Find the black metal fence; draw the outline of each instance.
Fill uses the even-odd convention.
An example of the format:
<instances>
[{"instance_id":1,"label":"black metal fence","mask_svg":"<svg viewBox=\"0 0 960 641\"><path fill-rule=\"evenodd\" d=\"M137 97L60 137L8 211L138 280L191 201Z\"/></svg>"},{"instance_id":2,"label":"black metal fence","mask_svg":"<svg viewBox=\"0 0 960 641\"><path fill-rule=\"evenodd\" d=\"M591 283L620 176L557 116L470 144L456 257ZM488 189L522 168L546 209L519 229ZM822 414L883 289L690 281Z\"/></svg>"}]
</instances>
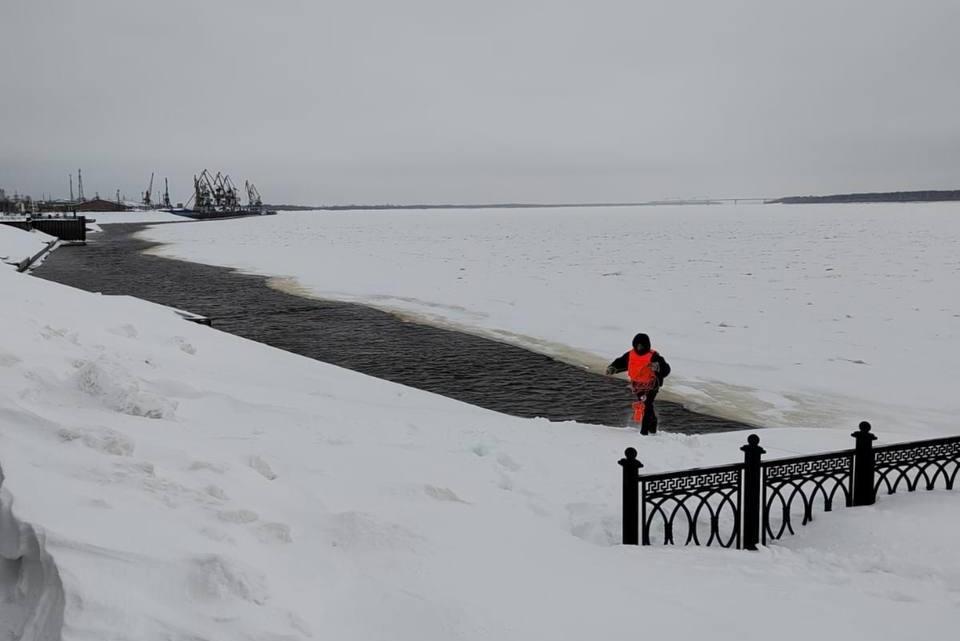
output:
<instances>
[{"instance_id":1,"label":"black metal fence","mask_svg":"<svg viewBox=\"0 0 960 641\"><path fill-rule=\"evenodd\" d=\"M911 491L941 487L952 489L960 471L960 436L875 447L870 424L863 421L853 436L856 448L836 452L763 461L764 452L756 435L749 435L747 444L740 448L745 455L742 463L656 474L640 474L641 464L634 448L628 448L619 463L623 472L623 544L651 543L716 546L753 550L759 545L796 533L796 528L810 523L818 511L828 512L837 506L847 507L874 504L878 492L894 493L899 489Z\"/></svg>"}]
</instances>

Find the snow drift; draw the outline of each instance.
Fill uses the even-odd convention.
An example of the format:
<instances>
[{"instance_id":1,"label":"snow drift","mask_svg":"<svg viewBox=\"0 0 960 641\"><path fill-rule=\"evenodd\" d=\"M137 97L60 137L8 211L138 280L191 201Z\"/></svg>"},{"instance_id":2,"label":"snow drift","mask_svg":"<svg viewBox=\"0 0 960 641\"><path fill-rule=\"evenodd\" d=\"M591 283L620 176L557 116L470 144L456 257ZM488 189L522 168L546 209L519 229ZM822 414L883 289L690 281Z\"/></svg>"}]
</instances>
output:
<instances>
[{"instance_id":1,"label":"snow drift","mask_svg":"<svg viewBox=\"0 0 960 641\"><path fill-rule=\"evenodd\" d=\"M0 224L0 262L10 265L17 265L38 255L52 243L56 241L55 237L34 230L30 231L23 230L7 225Z\"/></svg>"},{"instance_id":2,"label":"snow drift","mask_svg":"<svg viewBox=\"0 0 960 641\"><path fill-rule=\"evenodd\" d=\"M13 514L13 500L11 495L3 489L4 474L0 466L0 639L25 639L41 641L56 641L60 639L63 622L64 592L57 568L46 549L43 535L38 533L32 525L20 521Z\"/></svg>"}]
</instances>

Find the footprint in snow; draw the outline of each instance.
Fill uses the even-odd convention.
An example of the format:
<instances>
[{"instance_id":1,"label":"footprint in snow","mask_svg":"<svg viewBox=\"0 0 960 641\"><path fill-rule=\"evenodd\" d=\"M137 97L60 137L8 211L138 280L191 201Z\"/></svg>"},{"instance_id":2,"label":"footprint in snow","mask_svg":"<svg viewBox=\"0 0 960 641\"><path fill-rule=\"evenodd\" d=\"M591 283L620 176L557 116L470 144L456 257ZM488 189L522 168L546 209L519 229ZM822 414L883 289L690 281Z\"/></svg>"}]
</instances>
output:
<instances>
[{"instance_id":1,"label":"footprint in snow","mask_svg":"<svg viewBox=\"0 0 960 641\"><path fill-rule=\"evenodd\" d=\"M248 465L266 479L273 480L277 478L277 476L272 470L269 464L259 456L256 455L249 458Z\"/></svg>"},{"instance_id":2,"label":"footprint in snow","mask_svg":"<svg viewBox=\"0 0 960 641\"><path fill-rule=\"evenodd\" d=\"M214 528L207 527L199 530L200 534L210 539L219 543L224 543L232 545L236 545L236 540L224 531Z\"/></svg>"},{"instance_id":3,"label":"footprint in snow","mask_svg":"<svg viewBox=\"0 0 960 641\"><path fill-rule=\"evenodd\" d=\"M87 447L106 454L121 456L131 456L134 450L134 442L122 434L113 430L107 429L100 430L99 433L78 431L67 428L61 428L57 433L59 439L63 442L68 443L79 440Z\"/></svg>"},{"instance_id":4,"label":"footprint in snow","mask_svg":"<svg viewBox=\"0 0 960 641\"><path fill-rule=\"evenodd\" d=\"M212 484L208 485L204 488L204 492L208 495L219 500L227 500L228 498L224 490L220 487Z\"/></svg>"},{"instance_id":5,"label":"footprint in snow","mask_svg":"<svg viewBox=\"0 0 960 641\"><path fill-rule=\"evenodd\" d=\"M120 326L107 329L108 332L115 335L130 338L135 338L138 336L138 332L134 325L128 323Z\"/></svg>"},{"instance_id":6,"label":"footprint in snow","mask_svg":"<svg viewBox=\"0 0 960 641\"><path fill-rule=\"evenodd\" d=\"M236 510L223 510L218 513L218 517L221 521L242 524L251 523L259 520L259 516L257 513L250 510L242 509Z\"/></svg>"},{"instance_id":7,"label":"footprint in snow","mask_svg":"<svg viewBox=\"0 0 960 641\"><path fill-rule=\"evenodd\" d=\"M255 531L257 537L260 542L265 544L280 543L292 543L292 537L290 528L287 524L276 522L267 522L256 526Z\"/></svg>"},{"instance_id":8,"label":"footprint in snow","mask_svg":"<svg viewBox=\"0 0 960 641\"><path fill-rule=\"evenodd\" d=\"M441 501L465 503L457 494L448 488L444 487L439 487L427 484L423 488L426 495L434 499Z\"/></svg>"},{"instance_id":9,"label":"footprint in snow","mask_svg":"<svg viewBox=\"0 0 960 641\"><path fill-rule=\"evenodd\" d=\"M203 601L221 602L238 600L264 605L269 597L265 576L252 568L245 567L239 562L220 555L206 555L192 559L189 563L187 581L188 591L193 597Z\"/></svg>"},{"instance_id":10,"label":"footprint in snow","mask_svg":"<svg viewBox=\"0 0 960 641\"><path fill-rule=\"evenodd\" d=\"M513 459L506 453L502 453L497 456L497 460L500 465L506 469L512 472L516 472L520 470L522 466Z\"/></svg>"},{"instance_id":11,"label":"footprint in snow","mask_svg":"<svg viewBox=\"0 0 960 641\"><path fill-rule=\"evenodd\" d=\"M15 365L21 362L20 358L12 354L4 353L0 353L0 367L10 367Z\"/></svg>"},{"instance_id":12,"label":"footprint in snow","mask_svg":"<svg viewBox=\"0 0 960 641\"><path fill-rule=\"evenodd\" d=\"M477 443L472 446L469 449L472 453L478 456L483 457L487 455L492 452L492 447L484 443Z\"/></svg>"},{"instance_id":13,"label":"footprint in snow","mask_svg":"<svg viewBox=\"0 0 960 641\"><path fill-rule=\"evenodd\" d=\"M206 461L194 461L187 467L188 471L196 472L197 471L211 471L222 475L225 471L225 467Z\"/></svg>"},{"instance_id":14,"label":"footprint in snow","mask_svg":"<svg viewBox=\"0 0 960 641\"><path fill-rule=\"evenodd\" d=\"M197 351L196 347L190 343L180 336L175 336L174 341L180 350L190 355L195 355Z\"/></svg>"}]
</instances>

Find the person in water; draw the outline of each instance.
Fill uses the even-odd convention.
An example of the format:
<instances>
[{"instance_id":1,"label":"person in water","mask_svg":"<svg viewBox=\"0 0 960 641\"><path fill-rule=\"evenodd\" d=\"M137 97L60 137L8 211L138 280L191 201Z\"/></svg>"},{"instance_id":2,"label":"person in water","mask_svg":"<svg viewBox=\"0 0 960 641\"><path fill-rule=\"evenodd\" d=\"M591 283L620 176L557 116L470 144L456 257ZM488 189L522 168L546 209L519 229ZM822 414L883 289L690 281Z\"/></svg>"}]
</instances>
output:
<instances>
[{"instance_id":1,"label":"person in water","mask_svg":"<svg viewBox=\"0 0 960 641\"><path fill-rule=\"evenodd\" d=\"M613 361L606 369L606 374L611 375L626 371L630 379L632 389L637 398L633 405L633 421L640 424L642 434L656 433L658 421L654 407L654 400L665 378L670 374L671 368L664 358L656 351L652 350L649 335L640 332L633 339L633 349Z\"/></svg>"}]
</instances>

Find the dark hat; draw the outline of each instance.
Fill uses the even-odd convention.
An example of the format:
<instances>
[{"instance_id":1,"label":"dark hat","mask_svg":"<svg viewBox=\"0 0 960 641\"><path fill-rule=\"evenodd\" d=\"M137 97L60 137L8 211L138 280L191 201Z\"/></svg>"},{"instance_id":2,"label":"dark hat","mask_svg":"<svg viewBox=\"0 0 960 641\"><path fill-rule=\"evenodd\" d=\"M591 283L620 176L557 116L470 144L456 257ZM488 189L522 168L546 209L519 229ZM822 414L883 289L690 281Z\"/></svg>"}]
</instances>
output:
<instances>
[{"instance_id":1,"label":"dark hat","mask_svg":"<svg viewBox=\"0 0 960 641\"><path fill-rule=\"evenodd\" d=\"M634 348L641 346L646 349L650 349L651 345L650 339L648 335L644 333L637 333L633 339L632 344Z\"/></svg>"}]
</instances>

